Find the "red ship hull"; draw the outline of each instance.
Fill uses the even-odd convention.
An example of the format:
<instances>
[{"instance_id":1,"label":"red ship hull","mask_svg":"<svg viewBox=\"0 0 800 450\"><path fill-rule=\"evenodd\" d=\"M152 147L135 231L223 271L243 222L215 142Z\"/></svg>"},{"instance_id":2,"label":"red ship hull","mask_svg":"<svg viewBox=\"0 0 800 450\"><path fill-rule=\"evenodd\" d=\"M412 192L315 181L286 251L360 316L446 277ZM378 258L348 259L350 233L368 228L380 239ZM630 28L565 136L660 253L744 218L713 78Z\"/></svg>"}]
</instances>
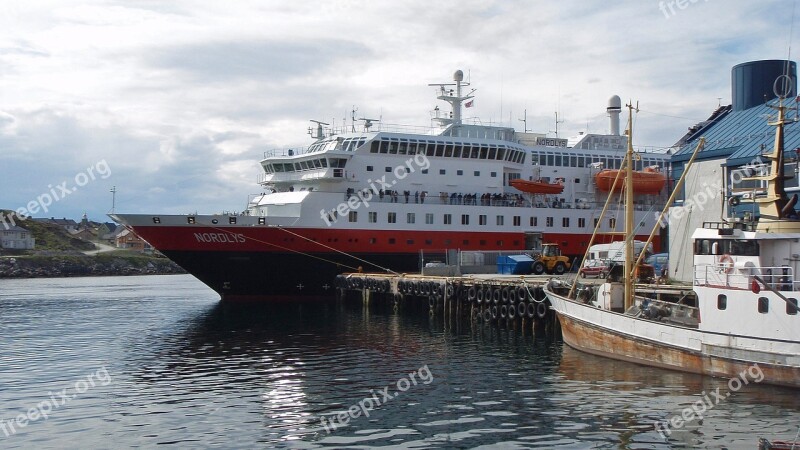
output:
<instances>
[{"instance_id":1,"label":"red ship hull","mask_svg":"<svg viewBox=\"0 0 800 450\"><path fill-rule=\"evenodd\" d=\"M366 272L419 273L420 251L433 252L443 249L525 251L525 233L414 231L384 230L347 230L273 227L267 226L240 226L198 227L154 225L133 227L135 232L165 255L217 292L225 300L279 301L313 297L328 298L335 293L334 284L336 275L361 269ZM560 243L565 254L577 257L583 254L591 234L542 233L544 241ZM601 235L601 240L611 241L614 237Z\"/></svg>"}]
</instances>

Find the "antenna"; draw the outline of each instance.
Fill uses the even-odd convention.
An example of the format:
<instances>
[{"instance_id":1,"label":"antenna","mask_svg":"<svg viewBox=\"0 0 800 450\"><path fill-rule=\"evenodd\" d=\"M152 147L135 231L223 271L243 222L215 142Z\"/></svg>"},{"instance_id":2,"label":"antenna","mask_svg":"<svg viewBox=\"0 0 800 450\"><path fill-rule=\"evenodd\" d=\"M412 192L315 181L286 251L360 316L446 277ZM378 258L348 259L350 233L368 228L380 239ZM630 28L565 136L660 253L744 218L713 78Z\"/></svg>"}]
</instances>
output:
<instances>
[{"instance_id":1,"label":"antenna","mask_svg":"<svg viewBox=\"0 0 800 450\"><path fill-rule=\"evenodd\" d=\"M365 132L369 132L373 124L373 122L380 122L380 119L366 118L360 118L357 120L364 121L364 130Z\"/></svg>"},{"instance_id":2,"label":"antenna","mask_svg":"<svg viewBox=\"0 0 800 450\"><path fill-rule=\"evenodd\" d=\"M501 72L500 96L500 124L502 127L503 109L503 75Z\"/></svg>"},{"instance_id":3,"label":"antenna","mask_svg":"<svg viewBox=\"0 0 800 450\"><path fill-rule=\"evenodd\" d=\"M517 119L520 121L524 123L524 131L526 134L529 130L527 128L527 109L524 110L524 115L522 119Z\"/></svg>"},{"instance_id":4,"label":"antenna","mask_svg":"<svg viewBox=\"0 0 800 450\"><path fill-rule=\"evenodd\" d=\"M323 126L328 126L331 124L315 120L309 120L312 122L317 124L316 133L315 135L314 131L316 131L311 127L308 128L308 133L312 138L320 140L325 138L324 132L323 130Z\"/></svg>"},{"instance_id":5,"label":"antenna","mask_svg":"<svg viewBox=\"0 0 800 450\"><path fill-rule=\"evenodd\" d=\"M786 67L786 75L789 75L789 67L791 63L791 46L793 39L793 32L794 28L795 16L797 3L798 2L794 1L792 11L792 17L789 36L788 53Z\"/></svg>"},{"instance_id":6,"label":"antenna","mask_svg":"<svg viewBox=\"0 0 800 450\"><path fill-rule=\"evenodd\" d=\"M565 122L563 120L559 121L559 114L557 110L555 113L555 129L554 131L556 139L558 136L558 125Z\"/></svg>"},{"instance_id":7,"label":"antenna","mask_svg":"<svg viewBox=\"0 0 800 450\"><path fill-rule=\"evenodd\" d=\"M352 127L351 131L355 133L356 132L355 128L356 112L359 110L354 105L351 111L351 127Z\"/></svg>"}]
</instances>

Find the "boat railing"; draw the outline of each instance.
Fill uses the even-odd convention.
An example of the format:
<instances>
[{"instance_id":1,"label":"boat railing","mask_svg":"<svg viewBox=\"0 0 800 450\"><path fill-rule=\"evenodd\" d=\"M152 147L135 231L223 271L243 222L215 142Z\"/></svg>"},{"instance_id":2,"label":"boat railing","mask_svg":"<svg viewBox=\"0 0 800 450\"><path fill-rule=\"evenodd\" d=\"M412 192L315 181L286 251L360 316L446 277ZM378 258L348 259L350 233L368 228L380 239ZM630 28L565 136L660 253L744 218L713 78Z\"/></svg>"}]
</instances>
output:
<instances>
[{"instance_id":1,"label":"boat railing","mask_svg":"<svg viewBox=\"0 0 800 450\"><path fill-rule=\"evenodd\" d=\"M325 127L329 136L334 136L343 134L383 132L428 135L438 135L443 129L437 126L430 126L386 123L379 121L375 121L370 124L369 130L365 130L362 123L354 126L350 124L344 126L330 127Z\"/></svg>"},{"instance_id":2,"label":"boat railing","mask_svg":"<svg viewBox=\"0 0 800 450\"><path fill-rule=\"evenodd\" d=\"M370 202L387 203L403 203L472 206L488 206L534 208L555 209L573 209L584 210L598 209L602 207L602 203L596 202L578 202L574 203L557 201L549 202L532 202L528 199L518 194L511 194L501 195L497 197L483 198L478 194L448 193L433 194L408 191L408 196L405 191L393 193L387 192L377 194L373 193L371 199L364 190L360 195L366 197ZM351 196L356 196L360 194L353 190L350 194L344 193L346 201ZM651 206L637 205L637 210L642 211L648 210Z\"/></svg>"},{"instance_id":3,"label":"boat railing","mask_svg":"<svg viewBox=\"0 0 800 450\"><path fill-rule=\"evenodd\" d=\"M297 156L305 154L309 152L310 147L291 147L293 148L271 149L264 152L264 159L274 157L286 157Z\"/></svg>"},{"instance_id":4,"label":"boat railing","mask_svg":"<svg viewBox=\"0 0 800 450\"><path fill-rule=\"evenodd\" d=\"M328 168L297 172L290 172L262 173L257 175L257 183L261 185L284 182L289 183L295 182L298 183L326 179L344 179L346 171L340 168Z\"/></svg>"},{"instance_id":5,"label":"boat railing","mask_svg":"<svg viewBox=\"0 0 800 450\"><path fill-rule=\"evenodd\" d=\"M388 191L376 194L374 192L350 190L341 194L345 202L352 197L361 197L370 203L394 203L413 204L504 207L545 209L588 210L598 209L602 207L602 203L581 201L574 203L557 201L549 202L532 202L528 199L518 194L509 194L482 199L480 195L471 194L447 193L433 194L409 191L407 197L405 191L394 194ZM296 183L311 182L321 180L340 179L344 181L352 181L348 178L344 180L346 173L341 169L330 169L326 171L310 172L302 177L283 173L263 174L258 174L257 183L267 188L277 183ZM637 205L637 210L642 211L650 209L652 205ZM282 191L287 189L277 189Z\"/></svg>"},{"instance_id":6,"label":"boat railing","mask_svg":"<svg viewBox=\"0 0 800 450\"><path fill-rule=\"evenodd\" d=\"M757 275L769 286L778 291L791 291L800 290L800 282L794 279L793 269L787 266L759 267L734 268L726 264L708 264L695 266L694 284L700 286L711 286L738 289L750 289L753 279L753 275Z\"/></svg>"}]
</instances>

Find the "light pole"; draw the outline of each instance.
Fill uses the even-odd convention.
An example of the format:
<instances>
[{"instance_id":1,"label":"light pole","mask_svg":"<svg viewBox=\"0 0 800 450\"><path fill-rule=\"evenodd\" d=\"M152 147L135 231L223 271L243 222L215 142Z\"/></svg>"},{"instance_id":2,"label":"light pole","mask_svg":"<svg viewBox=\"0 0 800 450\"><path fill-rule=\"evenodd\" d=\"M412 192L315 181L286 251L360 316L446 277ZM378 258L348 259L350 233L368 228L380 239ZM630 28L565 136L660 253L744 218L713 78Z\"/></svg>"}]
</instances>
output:
<instances>
[{"instance_id":1,"label":"light pole","mask_svg":"<svg viewBox=\"0 0 800 450\"><path fill-rule=\"evenodd\" d=\"M115 201L116 187L114 186L113 185L110 191L112 194L112 211L111 209L112 215L115 211Z\"/></svg>"}]
</instances>

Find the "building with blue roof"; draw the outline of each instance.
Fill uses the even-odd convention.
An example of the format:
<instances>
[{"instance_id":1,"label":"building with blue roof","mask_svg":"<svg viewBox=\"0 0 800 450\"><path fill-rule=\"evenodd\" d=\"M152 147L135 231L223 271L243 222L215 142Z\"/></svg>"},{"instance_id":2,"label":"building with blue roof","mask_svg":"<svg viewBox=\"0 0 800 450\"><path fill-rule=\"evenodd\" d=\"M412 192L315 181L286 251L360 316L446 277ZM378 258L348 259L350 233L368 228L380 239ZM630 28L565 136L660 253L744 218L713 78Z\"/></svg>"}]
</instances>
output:
<instances>
[{"instance_id":1,"label":"building with blue roof","mask_svg":"<svg viewBox=\"0 0 800 450\"><path fill-rule=\"evenodd\" d=\"M775 143L775 128L768 123L777 113L771 106L780 95L786 98L790 106L798 106L796 62L783 60L765 60L739 64L732 69L732 104L718 108L707 120L690 128L688 133L677 143L671 161L672 182L677 182L701 139L705 137L705 145L699 152L687 175L684 187L668 217L669 231L668 248L670 255L670 276L681 281L691 281L693 275L691 234L705 222L719 222L728 217L736 217L740 220L748 221L758 218L758 206L750 200L763 192L762 182L746 180L748 176L764 173L769 170L766 159L761 160L761 155L772 151ZM794 122L785 127L784 147L786 151L785 167L786 191L790 196L800 191L798 183L798 154L800 150L800 123Z\"/></svg>"}]
</instances>

